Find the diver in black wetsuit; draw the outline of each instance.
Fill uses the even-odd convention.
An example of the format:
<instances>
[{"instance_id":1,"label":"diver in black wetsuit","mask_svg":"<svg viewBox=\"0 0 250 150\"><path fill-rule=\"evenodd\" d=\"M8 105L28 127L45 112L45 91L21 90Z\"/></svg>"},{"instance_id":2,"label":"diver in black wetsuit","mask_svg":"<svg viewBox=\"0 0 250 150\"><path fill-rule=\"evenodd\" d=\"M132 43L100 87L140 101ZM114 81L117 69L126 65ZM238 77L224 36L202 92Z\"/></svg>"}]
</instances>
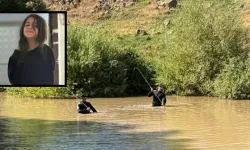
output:
<instances>
[{"instance_id":1,"label":"diver in black wetsuit","mask_svg":"<svg viewBox=\"0 0 250 150\"><path fill-rule=\"evenodd\" d=\"M84 96L82 96L82 100L78 105L78 113L86 114L90 113L90 109L91 110L95 113L97 112L95 108L93 107L91 103L86 101L86 97Z\"/></svg>"},{"instance_id":2,"label":"diver in black wetsuit","mask_svg":"<svg viewBox=\"0 0 250 150\"><path fill-rule=\"evenodd\" d=\"M153 97L152 105L153 107L158 106L163 106L161 105L165 106L166 102L166 96L164 92L163 91L163 87L161 87L159 86L157 91L152 88L151 87L151 91L148 93L148 97L154 96Z\"/></svg>"}]
</instances>

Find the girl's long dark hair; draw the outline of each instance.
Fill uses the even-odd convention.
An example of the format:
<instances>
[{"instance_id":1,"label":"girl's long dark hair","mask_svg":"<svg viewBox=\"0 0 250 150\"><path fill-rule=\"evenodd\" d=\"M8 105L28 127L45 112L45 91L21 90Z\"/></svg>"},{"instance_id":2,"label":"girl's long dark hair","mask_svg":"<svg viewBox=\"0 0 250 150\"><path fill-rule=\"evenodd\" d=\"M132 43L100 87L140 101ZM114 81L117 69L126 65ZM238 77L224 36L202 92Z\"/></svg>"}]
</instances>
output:
<instances>
[{"instance_id":1,"label":"girl's long dark hair","mask_svg":"<svg viewBox=\"0 0 250 150\"><path fill-rule=\"evenodd\" d=\"M36 41L39 43L39 47L41 47L42 48L46 39L47 39L47 26L45 21L41 16L34 14L30 14L32 15L27 16L23 22L21 27L20 29L20 33L19 48L22 52L26 52L28 49L28 43L26 37L25 37L23 32L25 24L27 20L27 19L31 17L35 19L37 23L38 33ZM33 27L34 29L34 26Z\"/></svg>"},{"instance_id":2,"label":"girl's long dark hair","mask_svg":"<svg viewBox=\"0 0 250 150\"><path fill-rule=\"evenodd\" d=\"M27 16L23 22L21 27L20 30L19 48L21 51L20 60L19 58L18 64L23 63L26 55L27 55L28 47L28 43L26 37L24 36L24 32L23 32L25 24L26 24L27 19L31 17L35 19L38 30L38 33L36 41L39 43L39 47L42 48L43 48L45 40L47 39L47 26L45 21L41 16L34 14L29 14L31 15ZM46 58L46 56L45 51L42 50L42 55L45 60ZM35 28L34 24L33 27L34 28Z\"/></svg>"}]
</instances>

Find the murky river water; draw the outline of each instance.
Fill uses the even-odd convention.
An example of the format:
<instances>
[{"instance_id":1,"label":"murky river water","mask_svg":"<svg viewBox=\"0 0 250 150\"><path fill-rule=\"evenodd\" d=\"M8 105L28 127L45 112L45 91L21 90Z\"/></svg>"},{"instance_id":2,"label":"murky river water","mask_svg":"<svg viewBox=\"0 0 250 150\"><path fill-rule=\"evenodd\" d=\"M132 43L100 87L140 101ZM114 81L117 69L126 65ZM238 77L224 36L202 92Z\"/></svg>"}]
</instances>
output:
<instances>
[{"instance_id":1,"label":"murky river water","mask_svg":"<svg viewBox=\"0 0 250 150\"><path fill-rule=\"evenodd\" d=\"M145 97L121 98L98 98L89 100L95 107L99 113L93 114L80 114L76 113L76 108L77 100L69 99L56 100L50 99L26 99L9 97L0 93L0 149L13 149L17 148L34 149L112 149L159 149L166 150L170 149L181 150L197 149L218 150L238 149L246 150L250 150L250 101L245 100L239 101L234 101L220 100L216 98L198 97L183 97L169 96L167 106L155 108L151 107L151 98Z\"/></svg>"}]
</instances>

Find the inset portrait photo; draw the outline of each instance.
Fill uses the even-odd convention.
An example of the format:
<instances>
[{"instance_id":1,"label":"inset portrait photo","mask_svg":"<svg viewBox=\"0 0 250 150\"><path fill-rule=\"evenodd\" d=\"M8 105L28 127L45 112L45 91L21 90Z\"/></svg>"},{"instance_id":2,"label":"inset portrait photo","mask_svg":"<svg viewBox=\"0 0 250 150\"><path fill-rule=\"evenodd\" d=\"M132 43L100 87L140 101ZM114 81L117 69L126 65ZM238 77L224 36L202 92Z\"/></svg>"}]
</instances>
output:
<instances>
[{"instance_id":1,"label":"inset portrait photo","mask_svg":"<svg viewBox=\"0 0 250 150\"><path fill-rule=\"evenodd\" d=\"M0 86L66 86L66 22L66 12L50 12L14 13L0 13L0 82Z\"/></svg>"}]
</instances>

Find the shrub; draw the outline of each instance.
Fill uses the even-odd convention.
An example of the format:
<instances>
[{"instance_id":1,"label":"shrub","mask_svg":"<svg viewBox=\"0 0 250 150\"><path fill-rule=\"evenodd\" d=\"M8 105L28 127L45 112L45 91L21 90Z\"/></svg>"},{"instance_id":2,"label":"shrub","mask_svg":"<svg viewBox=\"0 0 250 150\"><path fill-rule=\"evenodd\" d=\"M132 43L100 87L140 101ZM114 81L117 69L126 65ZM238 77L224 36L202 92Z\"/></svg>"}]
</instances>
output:
<instances>
[{"instance_id":1,"label":"shrub","mask_svg":"<svg viewBox=\"0 0 250 150\"><path fill-rule=\"evenodd\" d=\"M189 1L183 1L183 7L173 15L172 23L171 27L165 29L165 49L161 49L152 59L155 65L157 74L156 79L158 83L162 83L167 86L169 91L173 91L181 95L203 95L212 94L214 90L214 82L216 78L221 72L230 59L238 58L244 61L248 56L249 48L244 47L248 41L248 34L242 27L240 23L240 9L238 4L230 0L227 1L205 0L201 2L197 0L193 0Z\"/></svg>"},{"instance_id":2,"label":"shrub","mask_svg":"<svg viewBox=\"0 0 250 150\"><path fill-rule=\"evenodd\" d=\"M222 72L216 79L214 85L214 95L225 98L234 99L249 99L250 97L250 80L249 82L250 74L250 59L246 60L247 61L242 60L239 58L231 58L229 62L225 67Z\"/></svg>"},{"instance_id":3,"label":"shrub","mask_svg":"<svg viewBox=\"0 0 250 150\"><path fill-rule=\"evenodd\" d=\"M68 75L71 86L74 82L78 82L78 89L83 93L92 96L105 96L112 97L132 95L136 95L140 94L145 91L148 86L146 85L141 76L134 76L138 74L133 71L134 67L140 68L146 75L150 79L152 75L152 72L147 65L138 55L135 50L131 47L125 47L122 45L117 45L115 39L107 33L96 31L95 28L83 27L75 25L69 27L68 40L68 56L69 60L68 65Z\"/></svg>"}]
</instances>

